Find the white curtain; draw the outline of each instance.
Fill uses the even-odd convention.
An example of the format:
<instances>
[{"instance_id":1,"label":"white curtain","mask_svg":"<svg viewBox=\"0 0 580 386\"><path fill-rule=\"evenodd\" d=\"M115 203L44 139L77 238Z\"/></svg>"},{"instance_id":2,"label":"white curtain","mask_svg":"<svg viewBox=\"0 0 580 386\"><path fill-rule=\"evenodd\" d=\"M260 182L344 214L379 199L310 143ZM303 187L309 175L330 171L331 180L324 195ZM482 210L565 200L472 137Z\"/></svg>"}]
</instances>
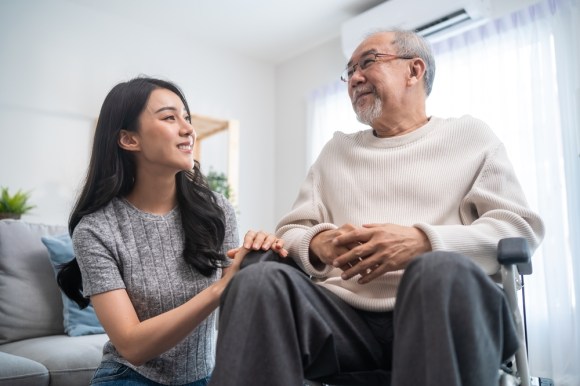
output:
<instances>
[{"instance_id":1,"label":"white curtain","mask_svg":"<svg viewBox=\"0 0 580 386\"><path fill-rule=\"evenodd\" d=\"M534 274L526 278L525 297L531 375L552 378L557 386L580 386L580 250L580 0L546 0L535 5L459 35L434 44L437 67L433 92L427 102L428 115L446 117L470 114L487 122L505 144L530 204L541 214L546 226L546 238L533 257ZM349 102L345 86L340 81L311 95L309 99L309 166L322 147L336 129L347 132L360 129Z\"/></svg>"},{"instance_id":2,"label":"white curtain","mask_svg":"<svg viewBox=\"0 0 580 386\"><path fill-rule=\"evenodd\" d=\"M314 162L325 143L332 138L334 132L339 131L350 133L369 128L357 121L348 97L346 84L339 79L340 74L337 74L337 81L325 87L315 90L308 96L307 107L307 160L306 164L307 168Z\"/></svg>"},{"instance_id":3,"label":"white curtain","mask_svg":"<svg viewBox=\"0 0 580 386\"><path fill-rule=\"evenodd\" d=\"M539 211L546 224L546 238L533 258L534 274L526 279L525 293L531 375L552 378L558 386L580 386L580 313L578 307L580 292L580 184L579 95L580 5L576 0L546 1L433 45L438 68L433 92L427 103L429 114L440 116L456 116L467 113L485 120L505 143L530 205Z\"/></svg>"}]
</instances>

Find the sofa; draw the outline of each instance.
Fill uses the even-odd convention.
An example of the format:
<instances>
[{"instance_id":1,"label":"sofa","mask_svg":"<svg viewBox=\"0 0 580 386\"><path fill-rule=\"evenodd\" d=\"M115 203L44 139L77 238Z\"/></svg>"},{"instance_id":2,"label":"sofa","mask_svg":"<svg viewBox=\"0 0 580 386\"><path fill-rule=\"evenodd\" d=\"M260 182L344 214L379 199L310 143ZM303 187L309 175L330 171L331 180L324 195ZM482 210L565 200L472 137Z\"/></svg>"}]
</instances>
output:
<instances>
[{"instance_id":1,"label":"sofa","mask_svg":"<svg viewBox=\"0 0 580 386\"><path fill-rule=\"evenodd\" d=\"M90 307L82 310L63 296L56 283L55 272L58 265L56 258L63 258L63 250L72 258L72 248L66 227L32 223L20 220L0 220L0 386L41 386L45 385L60 386L88 385L93 374L101 360L103 346L108 339Z\"/></svg>"}]
</instances>

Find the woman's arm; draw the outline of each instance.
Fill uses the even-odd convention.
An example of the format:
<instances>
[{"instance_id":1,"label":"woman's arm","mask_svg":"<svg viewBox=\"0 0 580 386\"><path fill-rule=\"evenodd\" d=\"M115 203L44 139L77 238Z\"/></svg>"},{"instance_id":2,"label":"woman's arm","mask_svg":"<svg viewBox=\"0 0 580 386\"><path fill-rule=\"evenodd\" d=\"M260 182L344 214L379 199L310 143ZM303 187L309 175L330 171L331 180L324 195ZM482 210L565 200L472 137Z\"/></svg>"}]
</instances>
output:
<instances>
[{"instance_id":1,"label":"woman's arm","mask_svg":"<svg viewBox=\"0 0 580 386\"><path fill-rule=\"evenodd\" d=\"M91 300L96 313L111 341L120 354L132 364L138 366L156 357L175 346L185 338L206 318L218 307L221 294L233 276L239 269L240 263L249 250L241 247L235 255L232 263L223 277L198 294L187 302L180 306L143 322L139 320L127 293L124 289L114 290L91 296Z\"/></svg>"},{"instance_id":2,"label":"woman's arm","mask_svg":"<svg viewBox=\"0 0 580 386\"><path fill-rule=\"evenodd\" d=\"M250 250L273 250L285 257L288 253L283 247L284 242L273 235L262 232L248 231L244 237L244 242L241 247L228 251L228 256L233 259L232 264L223 270L223 277L188 301L180 306L142 322L139 319L125 289L118 289L91 296L91 302L100 321L114 346L124 358L134 365L138 366L156 357L175 346L184 339L218 307L221 295L232 277L239 271L241 262Z\"/></svg>"}]
</instances>

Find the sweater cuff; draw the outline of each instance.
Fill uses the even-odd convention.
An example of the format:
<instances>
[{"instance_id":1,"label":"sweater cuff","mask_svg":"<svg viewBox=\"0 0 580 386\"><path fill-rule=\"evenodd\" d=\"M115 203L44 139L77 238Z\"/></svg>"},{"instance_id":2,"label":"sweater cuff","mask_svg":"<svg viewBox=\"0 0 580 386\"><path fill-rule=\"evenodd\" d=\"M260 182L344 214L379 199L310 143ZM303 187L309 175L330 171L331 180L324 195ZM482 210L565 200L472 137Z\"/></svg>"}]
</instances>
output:
<instances>
[{"instance_id":1,"label":"sweater cuff","mask_svg":"<svg viewBox=\"0 0 580 386\"><path fill-rule=\"evenodd\" d=\"M412 226L417 228L424 232L430 242L432 251L437 251L446 250L446 246L444 241L441 237L439 233L435 231L434 227L428 224L424 223L417 223Z\"/></svg>"},{"instance_id":2,"label":"sweater cuff","mask_svg":"<svg viewBox=\"0 0 580 386\"><path fill-rule=\"evenodd\" d=\"M327 276L334 267L326 265L321 269L319 269L313 266L310 261L310 253L309 249L312 238L319 233L323 231L337 229L336 225L329 223L322 223L314 226L307 231L304 236L301 242L299 249L299 257L305 272L314 277L319 278Z\"/></svg>"}]
</instances>

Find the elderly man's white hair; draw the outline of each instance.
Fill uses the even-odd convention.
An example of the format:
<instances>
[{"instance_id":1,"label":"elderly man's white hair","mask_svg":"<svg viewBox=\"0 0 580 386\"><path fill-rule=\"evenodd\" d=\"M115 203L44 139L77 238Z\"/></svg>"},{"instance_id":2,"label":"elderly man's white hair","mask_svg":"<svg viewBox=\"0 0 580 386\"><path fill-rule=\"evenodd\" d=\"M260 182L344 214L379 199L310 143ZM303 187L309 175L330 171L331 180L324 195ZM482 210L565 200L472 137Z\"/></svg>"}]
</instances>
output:
<instances>
[{"instance_id":1,"label":"elderly man's white hair","mask_svg":"<svg viewBox=\"0 0 580 386\"><path fill-rule=\"evenodd\" d=\"M434 58L431 47L427 40L415 32L414 31L395 28L389 29L374 30L365 36L366 39L379 34L388 33L392 33L394 36L393 44L397 55L409 57L419 57L426 63L426 69L424 79L424 83L426 95L429 96L432 90L436 67Z\"/></svg>"}]
</instances>

